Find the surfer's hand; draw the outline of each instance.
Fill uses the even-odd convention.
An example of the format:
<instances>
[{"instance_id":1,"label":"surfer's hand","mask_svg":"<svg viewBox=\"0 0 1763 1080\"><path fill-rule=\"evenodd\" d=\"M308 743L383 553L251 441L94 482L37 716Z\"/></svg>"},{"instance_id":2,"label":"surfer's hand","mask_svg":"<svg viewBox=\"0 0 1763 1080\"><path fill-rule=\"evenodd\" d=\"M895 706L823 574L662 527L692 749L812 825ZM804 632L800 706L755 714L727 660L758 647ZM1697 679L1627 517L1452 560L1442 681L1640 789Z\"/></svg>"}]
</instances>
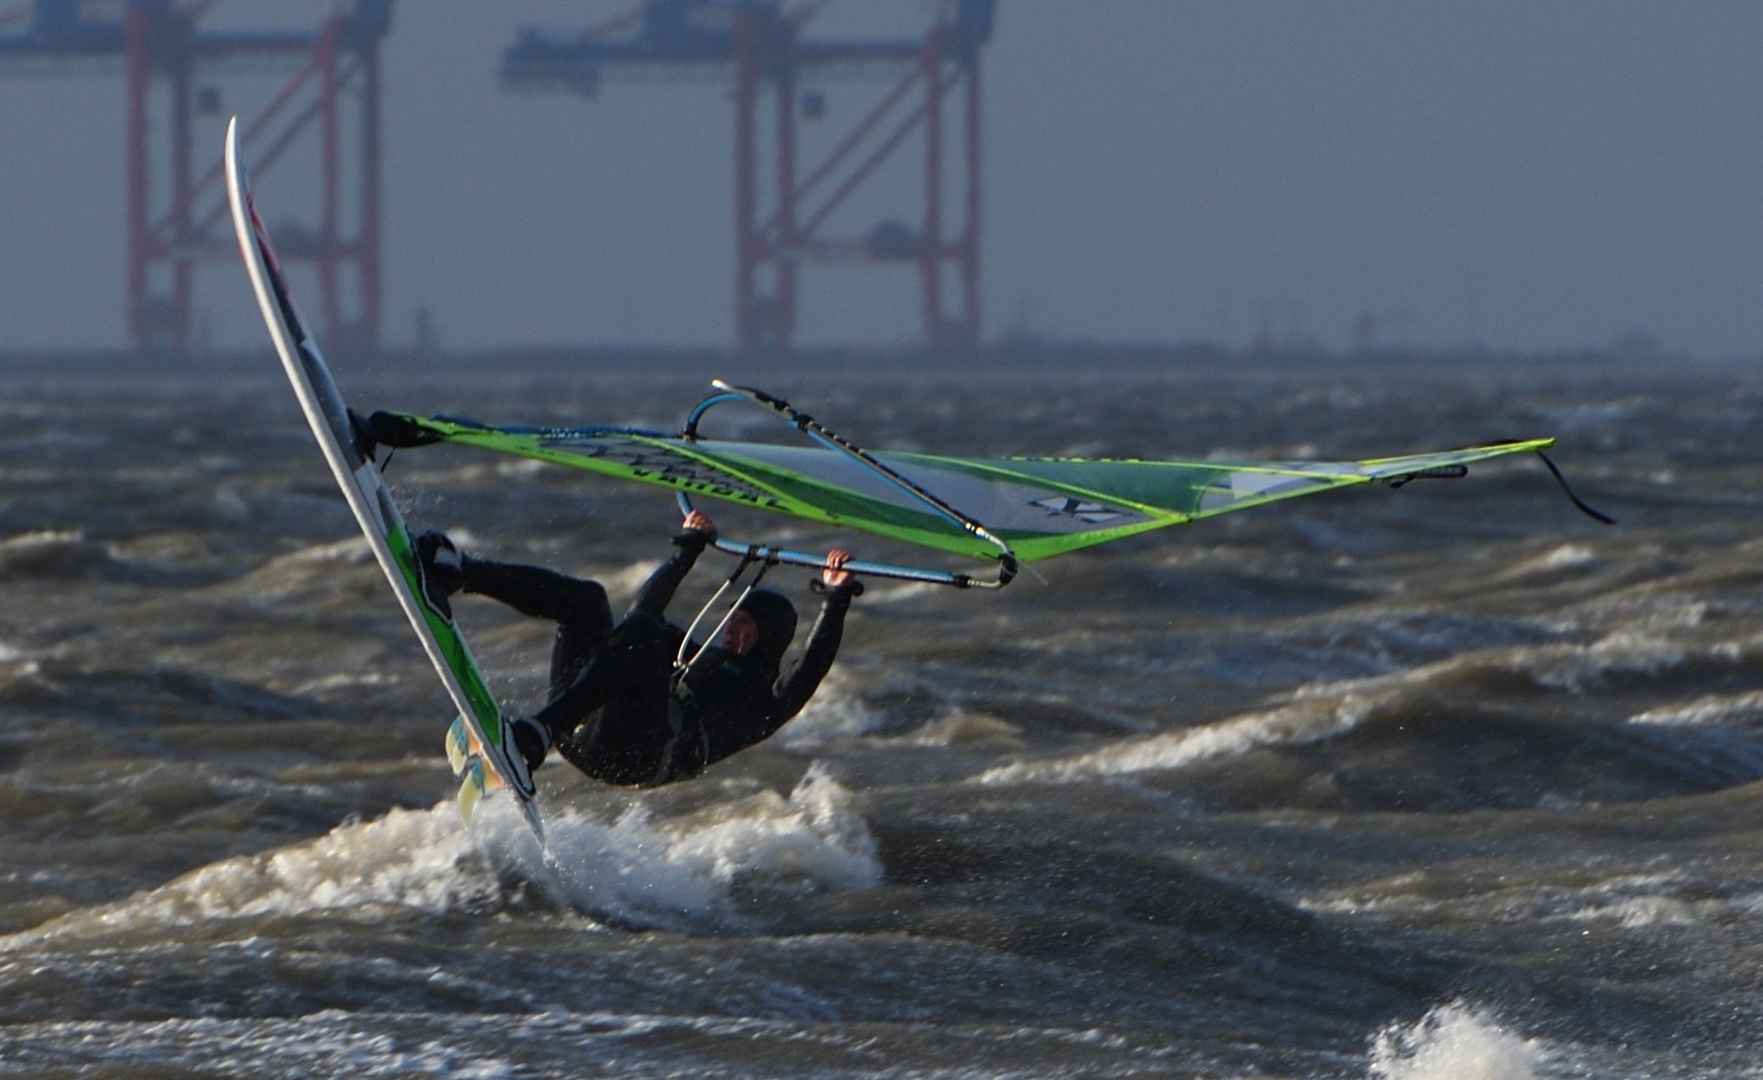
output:
<instances>
[{"instance_id":1,"label":"surfer's hand","mask_svg":"<svg viewBox=\"0 0 1763 1080\"><path fill-rule=\"evenodd\" d=\"M827 588L834 589L846 588L854 579L850 572L842 569L851 559L850 553L842 549L833 549L828 553L825 567L822 572L822 581Z\"/></svg>"},{"instance_id":2,"label":"surfer's hand","mask_svg":"<svg viewBox=\"0 0 1763 1080\"><path fill-rule=\"evenodd\" d=\"M716 536L715 526L709 517L700 511L693 510L685 518L681 532L673 538L672 543L690 558L695 559Z\"/></svg>"},{"instance_id":3,"label":"surfer's hand","mask_svg":"<svg viewBox=\"0 0 1763 1080\"><path fill-rule=\"evenodd\" d=\"M407 417L382 410L376 410L365 418L364 424L368 433L377 444L395 449L428 445L443 441L444 437L421 426Z\"/></svg>"}]
</instances>

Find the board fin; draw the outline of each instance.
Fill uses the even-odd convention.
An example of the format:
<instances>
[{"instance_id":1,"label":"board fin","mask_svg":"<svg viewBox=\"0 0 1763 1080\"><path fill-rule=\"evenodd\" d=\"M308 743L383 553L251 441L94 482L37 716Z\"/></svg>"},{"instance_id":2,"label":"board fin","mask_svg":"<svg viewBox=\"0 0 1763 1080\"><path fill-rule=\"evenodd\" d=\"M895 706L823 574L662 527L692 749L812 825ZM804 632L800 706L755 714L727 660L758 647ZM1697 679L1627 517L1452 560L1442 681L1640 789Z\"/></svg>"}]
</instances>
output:
<instances>
[{"instance_id":1,"label":"board fin","mask_svg":"<svg viewBox=\"0 0 1763 1080\"><path fill-rule=\"evenodd\" d=\"M483 796L490 792L507 787L500 775L486 765L484 759L474 754L464 760L458 772L463 777L457 798L457 802L462 822L469 824L476 806Z\"/></svg>"},{"instance_id":2,"label":"board fin","mask_svg":"<svg viewBox=\"0 0 1763 1080\"><path fill-rule=\"evenodd\" d=\"M486 791L486 770L481 758L472 758L463 766L464 778L458 792L457 803L462 822L469 825L476 806Z\"/></svg>"},{"instance_id":3,"label":"board fin","mask_svg":"<svg viewBox=\"0 0 1763 1080\"><path fill-rule=\"evenodd\" d=\"M462 717L456 717L445 736L445 747L447 756L454 775L461 775L469 761L482 756L481 746L473 733Z\"/></svg>"}]
</instances>

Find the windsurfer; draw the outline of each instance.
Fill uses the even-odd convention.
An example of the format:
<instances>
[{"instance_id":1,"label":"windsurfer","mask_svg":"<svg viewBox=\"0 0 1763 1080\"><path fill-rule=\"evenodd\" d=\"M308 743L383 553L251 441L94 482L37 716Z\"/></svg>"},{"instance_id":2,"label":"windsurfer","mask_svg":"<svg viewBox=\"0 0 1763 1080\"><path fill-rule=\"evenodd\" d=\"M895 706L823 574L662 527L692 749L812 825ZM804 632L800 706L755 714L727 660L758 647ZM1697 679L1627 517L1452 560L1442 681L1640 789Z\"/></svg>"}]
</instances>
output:
<instances>
[{"instance_id":1,"label":"windsurfer","mask_svg":"<svg viewBox=\"0 0 1763 1080\"><path fill-rule=\"evenodd\" d=\"M862 585L844 566L850 555L835 548L815 585L823 602L801 657L785 674L781 663L794 635L798 615L789 600L772 590L751 590L728 619L716 644L682 646L686 632L666 621L665 608L716 530L707 515L694 510L672 541L676 551L647 578L623 620L614 625L606 593L601 584L540 567L497 562L462 554L441 532L423 533L416 542L430 599L445 610L446 596L459 591L485 595L528 615L557 623L550 672L551 701L532 716L512 719L514 739L528 769L536 769L553 745L563 758L594 779L620 786L655 786L693 777L711 764L770 737L803 708L830 669L840 643L846 611Z\"/></svg>"}]
</instances>

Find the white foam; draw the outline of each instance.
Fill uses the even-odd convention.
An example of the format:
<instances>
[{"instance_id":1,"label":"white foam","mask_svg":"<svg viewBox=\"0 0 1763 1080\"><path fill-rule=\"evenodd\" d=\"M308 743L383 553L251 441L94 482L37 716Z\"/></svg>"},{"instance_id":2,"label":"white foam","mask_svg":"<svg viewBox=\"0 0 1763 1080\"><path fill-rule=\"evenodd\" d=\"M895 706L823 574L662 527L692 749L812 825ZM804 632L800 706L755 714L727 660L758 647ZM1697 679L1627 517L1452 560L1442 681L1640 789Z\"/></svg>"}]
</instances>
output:
<instances>
[{"instance_id":1,"label":"white foam","mask_svg":"<svg viewBox=\"0 0 1763 1080\"><path fill-rule=\"evenodd\" d=\"M1763 638L1688 647L1670 640L1663 631L1698 626L1706 611L1699 602L1635 619L1636 626L1609 634L1589 644L1530 645L1465 653L1402 671L1354 679L1311 683L1272 699L1275 707L1209 725L1129 741L1077 756L1046 761L1020 762L994 768L976 778L983 783L1035 781L1058 782L1182 767L1197 761L1247 752L1262 746L1299 744L1341 734L1362 722L1379 706L1425 689L1430 684L1484 671L1507 671L1553 689L1579 690L1613 673L1656 674L1700 659L1733 664L1763 649Z\"/></svg>"},{"instance_id":2,"label":"white foam","mask_svg":"<svg viewBox=\"0 0 1763 1080\"><path fill-rule=\"evenodd\" d=\"M1684 705L1651 709L1628 717L1629 723L1669 726L1691 726L1738 722L1751 720L1763 715L1763 690L1736 695L1707 695Z\"/></svg>"},{"instance_id":3,"label":"white foam","mask_svg":"<svg viewBox=\"0 0 1763 1080\"><path fill-rule=\"evenodd\" d=\"M614 604L615 610L627 604L634 598L637 591L657 567L657 562L651 560L629 564L622 569L603 575L599 578Z\"/></svg>"},{"instance_id":4,"label":"white foam","mask_svg":"<svg viewBox=\"0 0 1763 1080\"><path fill-rule=\"evenodd\" d=\"M907 581L884 585L872 585L866 589L863 603L866 608L881 604L891 604L915 601L925 597L941 595L944 586L927 582Z\"/></svg>"},{"instance_id":5,"label":"white foam","mask_svg":"<svg viewBox=\"0 0 1763 1080\"><path fill-rule=\"evenodd\" d=\"M1580 544L1568 543L1557 547L1539 558L1525 562L1514 568L1514 572L1550 571L1583 567L1594 564L1598 561L1598 557L1592 549Z\"/></svg>"},{"instance_id":6,"label":"white foam","mask_svg":"<svg viewBox=\"0 0 1763 1080\"><path fill-rule=\"evenodd\" d=\"M1704 619L1706 606L1697 602L1663 611L1624 614L1625 627L1587 644L1557 643L1468 652L1402 672L1357 681L1364 685L1393 680L1413 685L1477 668L1509 671L1552 689L1579 690L1613 673L1654 675L1703 657L1730 663L1739 659L1751 644L1726 642L1708 646L1687 647L1671 639L1671 631L1696 628ZM1297 691L1295 696L1330 693L1338 684L1315 684Z\"/></svg>"},{"instance_id":7,"label":"white foam","mask_svg":"<svg viewBox=\"0 0 1763 1080\"><path fill-rule=\"evenodd\" d=\"M1644 627L1611 633L1588 645L1554 645L1515 649L1507 662L1509 667L1532 678L1540 685L1558 689L1578 691L1611 673L1655 675L1683 664L1690 658L1686 649Z\"/></svg>"},{"instance_id":8,"label":"white foam","mask_svg":"<svg viewBox=\"0 0 1763 1080\"><path fill-rule=\"evenodd\" d=\"M15 535L0 542L0 572L6 575L37 576L75 575L102 569L115 561L106 546L87 540L81 531L42 530Z\"/></svg>"},{"instance_id":9,"label":"white foam","mask_svg":"<svg viewBox=\"0 0 1763 1080\"><path fill-rule=\"evenodd\" d=\"M1753 893L1705 898L1706 886L1678 871L1667 873L1619 875L1584 886L1568 886L1552 883L1511 883L1487 890L1447 886L1447 881L1417 871L1297 899L1297 907L1318 913L1433 918L1444 912L1450 919L1482 923L1546 923L1612 924L1629 930L1665 925L1691 925L1723 919L1752 917L1763 911L1763 894Z\"/></svg>"},{"instance_id":10,"label":"white foam","mask_svg":"<svg viewBox=\"0 0 1763 1080\"><path fill-rule=\"evenodd\" d=\"M1460 1001L1433 1008L1424 1018L1411 1025L1392 1024L1374 1037L1368 1075L1389 1080L1533 1080L1545 1056L1539 1043L1508 1032L1487 1013Z\"/></svg>"},{"instance_id":11,"label":"white foam","mask_svg":"<svg viewBox=\"0 0 1763 1080\"><path fill-rule=\"evenodd\" d=\"M397 685L401 680L398 674L387 672L365 672L361 673L339 673L327 675L298 684L291 692L296 695L307 695L329 691L374 686Z\"/></svg>"},{"instance_id":12,"label":"white foam","mask_svg":"<svg viewBox=\"0 0 1763 1080\"><path fill-rule=\"evenodd\" d=\"M1261 746L1299 744L1331 737L1355 727L1391 696L1390 692L1347 692L1327 698L1315 697L1261 712L1240 716L1215 724L1125 742L1077 756L1044 761L1018 762L990 769L976 778L977 783L1064 782L1178 768L1206 759L1239 755Z\"/></svg>"},{"instance_id":13,"label":"white foam","mask_svg":"<svg viewBox=\"0 0 1763 1080\"><path fill-rule=\"evenodd\" d=\"M13 948L50 938L91 936L148 926L178 926L225 918L301 914L329 910L358 910L390 905L436 911L479 906L494 899L498 883L450 803L425 811L395 809L374 822L345 824L316 839L274 851L225 859L184 875L160 887L103 907L73 912L36 929L0 940L0 948Z\"/></svg>"},{"instance_id":14,"label":"white foam","mask_svg":"<svg viewBox=\"0 0 1763 1080\"><path fill-rule=\"evenodd\" d=\"M802 711L779 732L777 738L783 746L801 747L833 739L860 736L879 729L886 724L886 717L865 704L862 690L876 688L876 683L865 678L851 665L841 663L832 669ZM904 680L894 680L898 688L905 689Z\"/></svg>"},{"instance_id":15,"label":"white foam","mask_svg":"<svg viewBox=\"0 0 1763 1080\"><path fill-rule=\"evenodd\" d=\"M1576 913L1573 917L1578 920L1612 919L1625 928L1640 928L1661 925L1691 925L1701 922L1705 915L1713 913L1700 909L1717 906L1705 903L1700 904L1665 896L1630 897L1605 906Z\"/></svg>"},{"instance_id":16,"label":"white foam","mask_svg":"<svg viewBox=\"0 0 1763 1080\"><path fill-rule=\"evenodd\" d=\"M148 927L174 927L222 919L333 913L341 917L378 920L389 906L429 911L482 910L508 903L502 880L511 875L564 907L625 922L689 930L710 927L730 917L729 889L737 880L810 892L867 888L881 881L881 869L873 840L845 790L817 767L812 767L787 800L768 790L732 803L716 803L681 821L657 821L639 800L609 825L576 811L563 811L547 824L547 849L542 853L508 797L486 799L469 829L461 823L451 800L424 811L395 809L375 821L343 824L321 837L270 852L224 859L117 903L71 913L30 931L0 939L0 951L67 936L88 937Z\"/></svg>"},{"instance_id":17,"label":"white foam","mask_svg":"<svg viewBox=\"0 0 1763 1080\"><path fill-rule=\"evenodd\" d=\"M851 809L849 794L816 763L796 786L787 802L768 789L732 807L720 807L713 820L680 834L669 847L670 860L688 868L696 875L724 884L743 874L757 874L835 891L874 887L882 878L874 841L862 818Z\"/></svg>"},{"instance_id":18,"label":"white foam","mask_svg":"<svg viewBox=\"0 0 1763 1080\"><path fill-rule=\"evenodd\" d=\"M678 822L657 821L640 801L609 825L575 814L563 816L548 828L548 858L538 864L536 844L526 850L523 870L534 877L545 873L563 901L573 908L637 924L691 929L730 918L729 888L738 881L794 891L838 891L871 887L881 881L881 866L868 827L851 806L849 794L817 765L809 770L787 800L767 790L732 803L720 803Z\"/></svg>"},{"instance_id":19,"label":"white foam","mask_svg":"<svg viewBox=\"0 0 1763 1080\"><path fill-rule=\"evenodd\" d=\"M373 557L372 550L365 537L357 536L342 540L306 547L287 555L271 560L270 566L278 563L295 564L315 563L320 564L337 562L358 563L365 562Z\"/></svg>"},{"instance_id":20,"label":"white foam","mask_svg":"<svg viewBox=\"0 0 1763 1080\"><path fill-rule=\"evenodd\" d=\"M1585 888L1565 889L1535 906L1543 917L1564 915L1568 919L1580 922L1614 921L1624 928L1641 928L1659 925L1688 925L1719 917L1729 910L1743 911L1751 898L1683 898L1677 894L1698 892L1696 884L1680 870L1663 873L1626 874L1615 876Z\"/></svg>"},{"instance_id":21,"label":"white foam","mask_svg":"<svg viewBox=\"0 0 1763 1080\"><path fill-rule=\"evenodd\" d=\"M45 548L80 544L85 542L84 532L77 530L38 530L13 535L0 541L0 552L9 553L19 551L28 551Z\"/></svg>"}]
</instances>

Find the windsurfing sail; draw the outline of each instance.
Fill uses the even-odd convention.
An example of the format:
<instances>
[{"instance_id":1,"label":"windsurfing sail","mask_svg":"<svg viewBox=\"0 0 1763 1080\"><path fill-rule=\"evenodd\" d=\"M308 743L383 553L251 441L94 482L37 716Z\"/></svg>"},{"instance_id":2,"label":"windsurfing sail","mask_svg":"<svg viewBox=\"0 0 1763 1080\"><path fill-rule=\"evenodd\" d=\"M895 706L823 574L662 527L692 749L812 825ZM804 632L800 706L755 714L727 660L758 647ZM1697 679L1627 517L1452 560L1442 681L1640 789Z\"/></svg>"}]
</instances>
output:
<instances>
[{"instance_id":1,"label":"windsurfing sail","mask_svg":"<svg viewBox=\"0 0 1763 1080\"><path fill-rule=\"evenodd\" d=\"M1018 562L1042 559L1136 534L1303 495L1378 482L1399 486L1413 479L1463 476L1471 463L1550 448L1554 439L1530 439L1442 452L1349 462L1281 461L1170 461L1020 457L984 458L862 450L770 394L719 382L677 434L618 427L500 427L454 418L391 414L421 430L425 439L487 449L672 489L688 511L692 497L709 497L831 525L847 527L961 556L998 561L997 581L964 573L861 562L848 564L855 573L996 588L1014 577ZM789 445L701 438L698 423L711 406L743 399L771 409L813 441L811 445ZM824 557L720 540L716 546L731 553L818 566Z\"/></svg>"}]
</instances>

